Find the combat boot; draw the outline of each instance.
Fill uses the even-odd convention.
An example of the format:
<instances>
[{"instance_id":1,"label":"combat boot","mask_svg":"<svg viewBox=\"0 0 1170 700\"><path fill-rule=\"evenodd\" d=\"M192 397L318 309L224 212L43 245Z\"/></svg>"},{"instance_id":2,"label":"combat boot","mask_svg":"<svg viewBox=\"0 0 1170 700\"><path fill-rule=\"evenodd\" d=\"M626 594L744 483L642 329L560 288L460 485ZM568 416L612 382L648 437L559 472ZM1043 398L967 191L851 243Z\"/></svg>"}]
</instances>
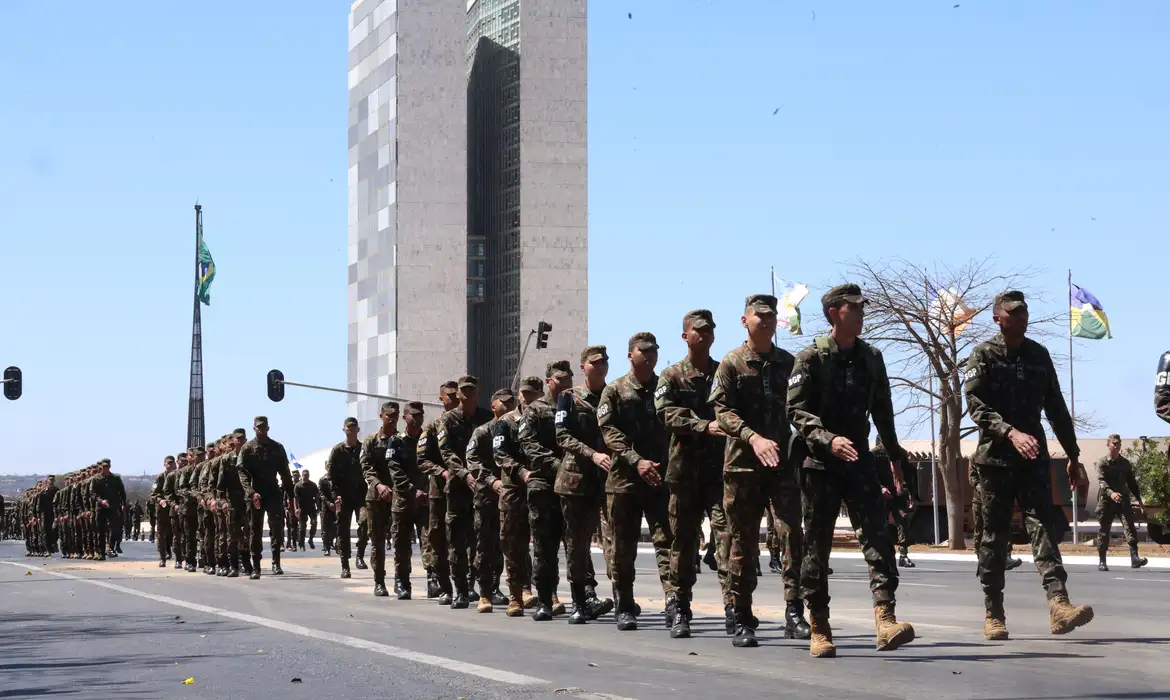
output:
<instances>
[{"instance_id":1,"label":"combat boot","mask_svg":"<svg viewBox=\"0 0 1170 700\"><path fill-rule=\"evenodd\" d=\"M411 600L411 590L409 581L396 580L395 591L398 600Z\"/></svg>"},{"instance_id":2,"label":"combat boot","mask_svg":"<svg viewBox=\"0 0 1170 700\"><path fill-rule=\"evenodd\" d=\"M345 579L351 579L351 573L349 563L349 559L345 557L342 557L341 562L341 571L340 578Z\"/></svg>"},{"instance_id":3,"label":"combat boot","mask_svg":"<svg viewBox=\"0 0 1170 700\"><path fill-rule=\"evenodd\" d=\"M239 553L229 556L230 561L229 568L227 575L228 578L238 578L240 575L240 558L238 554Z\"/></svg>"},{"instance_id":4,"label":"combat boot","mask_svg":"<svg viewBox=\"0 0 1170 700\"><path fill-rule=\"evenodd\" d=\"M573 609L568 619L568 624L575 625L585 624L591 619L596 619L590 617L589 605L585 587L582 584L571 582L570 587L573 606Z\"/></svg>"},{"instance_id":5,"label":"combat boot","mask_svg":"<svg viewBox=\"0 0 1170 700\"><path fill-rule=\"evenodd\" d=\"M555 593L551 597L551 602L550 607L552 615L555 616L563 615L567 612L566 607L559 599L560 598Z\"/></svg>"},{"instance_id":6,"label":"combat boot","mask_svg":"<svg viewBox=\"0 0 1170 700\"><path fill-rule=\"evenodd\" d=\"M258 556L252 556L252 564L251 571L249 575L249 580L258 580L261 578L260 567L261 558Z\"/></svg>"},{"instance_id":7,"label":"combat boot","mask_svg":"<svg viewBox=\"0 0 1170 700\"><path fill-rule=\"evenodd\" d=\"M450 602L450 608L454 610L463 609L467 609L469 606L469 602L467 594L463 592L458 592Z\"/></svg>"},{"instance_id":8,"label":"combat boot","mask_svg":"<svg viewBox=\"0 0 1170 700\"><path fill-rule=\"evenodd\" d=\"M836 648L833 642L832 632L829 620L829 612L827 608L821 611L810 610L809 614L810 622L810 656L817 658L835 658Z\"/></svg>"},{"instance_id":9,"label":"combat boot","mask_svg":"<svg viewBox=\"0 0 1170 700\"><path fill-rule=\"evenodd\" d=\"M280 564L280 552L273 552L272 556L272 560L271 571L273 575L282 575L284 573Z\"/></svg>"},{"instance_id":10,"label":"combat boot","mask_svg":"<svg viewBox=\"0 0 1170 700\"><path fill-rule=\"evenodd\" d=\"M692 616L692 612L688 603L684 603L677 604L677 609L673 618L673 623L670 629L670 638L683 639L691 637L690 623Z\"/></svg>"},{"instance_id":11,"label":"combat boot","mask_svg":"<svg viewBox=\"0 0 1170 700\"><path fill-rule=\"evenodd\" d=\"M786 620L785 631L785 637L789 639L808 640L811 633L809 624L805 619L803 601L798 600L789 602L786 607L785 620Z\"/></svg>"},{"instance_id":12,"label":"combat boot","mask_svg":"<svg viewBox=\"0 0 1170 700\"><path fill-rule=\"evenodd\" d=\"M228 560L225 556L220 562L216 572L217 577L227 577L229 570L229 565Z\"/></svg>"},{"instance_id":13,"label":"combat boot","mask_svg":"<svg viewBox=\"0 0 1170 700\"><path fill-rule=\"evenodd\" d=\"M1108 572L1109 570L1107 563L1107 552L1103 549L1099 551L1099 563L1097 569L1101 572Z\"/></svg>"},{"instance_id":14,"label":"combat boot","mask_svg":"<svg viewBox=\"0 0 1170 700\"><path fill-rule=\"evenodd\" d=\"M167 559L163 558L159 561L159 565L158 563L159 568L165 568L167 564ZM67 554L67 558L71 558L68 556Z\"/></svg>"},{"instance_id":15,"label":"combat boot","mask_svg":"<svg viewBox=\"0 0 1170 700\"><path fill-rule=\"evenodd\" d=\"M440 597L441 591L437 579L436 579L432 568L427 568L427 599L434 599Z\"/></svg>"},{"instance_id":16,"label":"combat boot","mask_svg":"<svg viewBox=\"0 0 1170 700\"><path fill-rule=\"evenodd\" d=\"M900 551L898 562L898 566L904 568L915 568L916 565L910 559L908 555L908 549L903 547Z\"/></svg>"},{"instance_id":17,"label":"combat boot","mask_svg":"<svg viewBox=\"0 0 1170 700\"><path fill-rule=\"evenodd\" d=\"M735 610L733 605L729 604L725 604L724 608L725 614L725 633L730 636L735 634L736 622Z\"/></svg>"},{"instance_id":18,"label":"combat boot","mask_svg":"<svg viewBox=\"0 0 1170 700\"><path fill-rule=\"evenodd\" d=\"M782 564L780 559L775 553L771 553L769 559L769 570L773 573L782 573Z\"/></svg>"},{"instance_id":19,"label":"combat boot","mask_svg":"<svg viewBox=\"0 0 1170 700\"><path fill-rule=\"evenodd\" d=\"M1092 607L1087 605L1073 607L1066 594L1059 594L1049 599L1050 617L1050 633L1059 635L1068 633L1079 627L1086 625L1092 620L1094 615Z\"/></svg>"},{"instance_id":20,"label":"combat boot","mask_svg":"<svg viewBox=\"0 0 1170 700\"><path fill-rule=\"evenodd\" d=\"M356 559L355 566L358 570L365 570L369 568L364 560L363 553L362 555L360 552Z\"/></svg>"},{"instance_id":21,"label":"combat boot","mask_svg":"<svg viewBox=\"0 0 1170 700\"><path fill-rule=\"evenodd\" d=\"M524 609L533 609L537 606L539 602L536 596L532 592L531 587L524 587L522 597L523 605Z\"/></svg>"},{"instance_id":22,"label":"combat boot","mask_svg":"<svg viewBox=\"0 0 1170 700\"><path fill-rule=\"evenodd\" d=\"M389 595L384 583L385 582L380 581L376 581L374 587L374 591L373 593L375 597L386 597Z\"/></svg>"},{"instance_id":23,"label":"combat boot","mask_svg":"<svg viewBox=\"0 0 1170 700\"><path fill-rule=\"evenodd\" d=\"M1009 639L1009 633L1006 624L1006 617L1002 610L996 611L987 611L985 615L984 632L985 639L992 641L1001 641Z\"/></svg>"},{"instance_id":24,"label":"combat boot","mask_svg":"<svg viewBox=\"0 0 1170 700\"><path fill-rule=\"evenodd\" d=\"M251 561L251 557L246 554L240 555L240 561L243 574L250 576L253 571L253 567Z\"/></svg>"},{"instance_id":25,"label":"combat boot","mask_svg":"<svg viewBox=\"0 0 1170 700\"><path fill-rule=\"evenodd\" d=\"M490 613L494 610L492 602L487 596L481 596L477 605L477 613Z\"/></svg>"},{"instance_id":26,"label":"combat boot","mask_svg":"<svg viewBox=\"0 0 1170 700\"><path fill-rule=\"evenodd\" d=\"M664 613L667 628L673 628L678 611L678 604L677 599L673 598L667 600Z\"/></svg>"},{"instance_id":27,"label":"combat boot","mask_svg":"<svg viewBox=\"0 0 1170 700\"><path fill-rule=\"evenodd\" d=\"M505 615L509 617L520 617L524 615L523 590L519 587L510 587L511 596L506 609Z\"/></svg>"},{"instance_id":28,"label":"combat boot","mask_svg":"<svg viewBox=\"0 0 1170 700\"><path fill-rule=\"evenodd\" d=\"M880 651L891 651L914 640L915 633L911 624L897 621L895 613L895 603L891 601L878 603L874 606L875 624L877 632L876 649Z\"/></svg>"},{"instance_id":29,"label":"combat boot","mask_svg":"<svg viewBox=\"0 0 1170 700\"><path fill-rule=\"evenodd\" d=\"M755 636L755 631L759 625L758 619L749 612L737 611L736 616L734 634L732 642L733 646L737 648L753 648L758 646L758 642Z\"/></svg>"},{"instance_id":30,"label":"combat boot","mask_svg":"<svg viewBox=\"0 0 1170 700\"><path fill-rule=\"evenodd\" d=\"M176 559L174 563L174 568L178 570L179 570L184 568L184 564L182 560L180 559Z\"/></svg>"},{"instance_id":31,"label":"combat boot","mask_svg":"<svg viewBox=\"0 0 1170 700\"><path fill-rule=\"evenodd\" d=\"M1137 545L1130 546L1131 567L1135 569L1143 567L1148 564L1148 559L1140 556L1139 557Z\"/></svg>"},{"instance_id":32,"label":"combat boot","mask_svg":"<svg viewBox=\"0 0 1170 700\"><path fill-rule=\"evenodd\" d=\"M614 602L612 598L600 599L596 593L596 589L592 586L585 586L585 596L586 612L590 620L595 620L602 616L611 612L614 608Z\"/></svg>"},{"instance_id":33,"label":"combat boot","mask_svg":"<svg viewBox=\"0 0 1170 700\"><path fill-rule=\"evenodd\" d=\"M510 601L509 596L504 595L498 588L491 593L490 598L494 606L504 606L508 605Z\"/></svg>"},{"instance_id":34,"label":"combat boot","mask_svg":"<svg viewBox=\"0 0 1170 700\"><path fill-rule=\"evenodd\" d=\"M705 553L703 559L703 563L712 571L718 571L717 559L713 548L708 548Z\"/></svg>"},{"instance_id":35,"label":"combat boot","mask_svg":"<svg viewBox=\"0 0 1170 700\"><path fill-rule=\"evenodd\" d=\"M1013 570L1021 566L1023 563L1022 559L1015 557L1009 557L1008 561L1005 567L1005 571Z\"/></svg>"}]
</instances>

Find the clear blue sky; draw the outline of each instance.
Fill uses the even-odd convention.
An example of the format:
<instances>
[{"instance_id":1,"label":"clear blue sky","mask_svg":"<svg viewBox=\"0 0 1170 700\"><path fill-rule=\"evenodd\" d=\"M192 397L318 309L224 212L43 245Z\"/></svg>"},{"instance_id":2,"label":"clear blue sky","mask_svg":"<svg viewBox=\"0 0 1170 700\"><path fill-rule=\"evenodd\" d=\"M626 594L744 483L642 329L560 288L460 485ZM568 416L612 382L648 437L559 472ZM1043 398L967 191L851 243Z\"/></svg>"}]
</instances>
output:
<instances>
[{"instance_id":1,"label":"clear blue sky","mask_svg":"<svg viewBox=\"0 0 1170 700\"><path fill-rule=\"evenodd\" d=\"M1156 356L1167 348L1161 246L1170 212L1170 81L1170 3L954 2L628 1L590 5L590 340L621 348L637 329L658 332L665 360L681 357L678 323L686 309L705 305L717 313L719 354L738 342L743 295L768 289L770 264L783 276L811 283L814 301L850 257L903 256L925 264L998 254L1003 266L1033 264L1043 269L1030 284L1062 310L1067 268L1106 305L1116 339L1078 344L1077 406L1096 411L1110 430L1130 435L1167 433L1151 412ZM122 473L152 471L185 441L193 256L193 202L205 204L205 233L219 271L204 318L208 429L213 437L267 413L275 436L296 454L307 454L339 440L344 398L294 388L279 406L265 399L264 374L277 366L291 379L342 386L346 375L346 1L310 2L95 3L73 0L46 12L40 3L2 3L0 14L0 366L19 364L27 375L24 398L0 404L0 472L63 472L108 456Z\"/></svg>"}]
</instances>

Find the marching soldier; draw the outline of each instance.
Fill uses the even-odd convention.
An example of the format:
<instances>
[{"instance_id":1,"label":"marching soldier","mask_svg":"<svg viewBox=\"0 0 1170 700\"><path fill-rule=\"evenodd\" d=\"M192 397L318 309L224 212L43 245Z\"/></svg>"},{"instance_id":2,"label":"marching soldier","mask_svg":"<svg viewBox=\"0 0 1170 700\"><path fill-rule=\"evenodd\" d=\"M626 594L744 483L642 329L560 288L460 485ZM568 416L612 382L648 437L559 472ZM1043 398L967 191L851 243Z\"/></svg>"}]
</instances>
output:
<instances>
[{"instance_id":1,"label":"marching soldier","mask_svg":"<svg viewBox=\"0 0 1170 700\"><path fill-rule=\"evenodd\" d=\"M382 404L380 412L381 427L363 441L360 456L360 463L367 488L366 499L367 521L372 541L371 559L374 581L374 597L385 597L389 595L385 585L386 569L386 539L391 525L391 504L394 496L392 470L398 468L390 466L400 460L403 446L397 435L400 407L397 402L389 401Z\"/></svg>"},{"instance_id":2,"label":"marching soldier","mask_svg":"<svg viewBox=\"0 0 1170 700\"><path fill-rule=\"evenodd\" d=\"M351 578L350 564L351 540L350 530L355 516L363 522L368 516L365 506L365 498L368 488L360 465L361 447L358 437L360 431L357 419L349 416L343 423L344 440L333 447L327 460L328 470L331 476L334 495L334 504L337 515L337 547L341 561L340 578L347 579ZM363 556L366 543L362 538L363 530L359 529L359 543L358 569L366 568Z\"/></svg>"},{"instance_id":3,"label":"marching soldier","mask_svg":"<svg viewBox=\"0 0 1170 700\"><path fill-rule=\"evenodd\" d=\"M1120 435L1114 434L1107 439L1108 455L1098 460L1096 467L1098 474L1098 494L1097 513L1099 520L1098 545L1099 555L1098 571L1108 571L1106 558L1113 520L1117 517L1122 521L1123 531L1130 550L1131 567L1136 569L1148 565L1148 559L1139 556L1137 534L1131 499L1136 498L1139 506L1143 506L1140 486L1134 473L1132 464L1123 456Z\"/></svg>"},{"instance_id":4,"label":"marching soldier","mask_svg":"<svg viewBox=\"0 0 1170 700\"><path fill-rule=\"evenodd\" d=\"M478 577L480 597L477 607L479 613L492 613L495 605L506 605L509 601L499 590L499 583L503 568L503 558L500 543L500 518L499 501L503 486L500 480L500 470L495 461L493 446L493 431L500 418L515 407L515 399L511 389L499 389L492 395L491 408L493 418L473 430L466 449L466 460L468 471L474 483L474 525L477 557L475 567Z\"/></svg>"},{"instance_id":5,"label":"marching soldier","mask_svg":"<svg viewBox=\"0 0 1170 700\"><path fill-rule=\"evenodd\" d=\"M398 600L411 600L411 534L419 532L420 551L424 565L428 571L428 584L434 555L429 549L423 528L428 522L427 516L429 480L418 467L418 444L423 433L424 409L422 402L415 401L407 404L404 419L405 429L397 435L402 451L399 458L389 463L393 485L394 497L391 508L393 545L395 572L395 592Z\"/></svg>"},{"instance_id":6,"label":"marching soldier","mask_svg":"<svg viewBox=\"0 0 1170 700\"><path fill-rule=\"evenodd\" d=\"M268 436L269 427L267 417L259 416L254 419L255 437L244 445L239 454L238 467L246 498L251 501L251 549L253 572L250 578L257 581L260 577L260 563L262 555L262 532L264 516L267 512L270 534L270 544L272 552L272 575L282 575L283 571L280 565L280 547L283 540L283 514L281 506L281 494L290 495L293 488L287 453L282 445ZM278 474L282 484L277 484Z\"/></svg>"},{"instance_id":7,"label":"marching soldier","mask_svg":"<svg viewBox=\"0 0 1170 700\"><path fill-rule=\"evenodd\" d=\"M522 448L519 435L523 412L529 404L541 397L542 381L537 376L526 376L519 383L520 402L516 409L501 417L493 430L493 450L501 475L501 542L509 590L509 602L505 614L510 617L522 617L525 609L535 608L539 600L530 592L533 566L529 551L530 534L527 484L522 475L528 472L529 460Z\"/></svg>"},{"instance_id":8,"label":"marching soldier","mask_svg":"<svg viewBox=\"0 0 1170 700\"><path fill-rule=\"evenodd\" d=\"M294 493L299 513L298 535L300 550L305 551L306 538L310 549L316 548L313 541L317 532L317 516L320 491L317 484L310 480L310 473L308 469L302 469L299 483L295 486Z\"/></svg>"},{"instance_id":9,"label":"marching soldier","mask_svg":"<svg viewBox=\"0 0 1170 700\"><path fill-rule=\"evenodd\" d=\"M448 474L439 451L437 439L441 416L426 425L417 445L417 460L419 468L430 477L428 493L429 500L427 538L432 551L432 570L428 576L428 598L437 597L440 605L449 606L453 601L448 550L446 523L447 502L445 493ZM453 410L458 403L458 384L454 381L448 381L441 385L439 398L445 412Z\"/></svg>"},{"instance_id":10,"label":"marching soldier","mask_svg":"<svg viewBox=\"0 0 1170 700\"><path fill-rule=\"evenodd\" d=\"M323 551L323 556L329 556L334 546L337 532L337 517L334 491L329 469L329 462L325 464L325 474L318 482L320 495L319 499L321 507L320 513Z\"/></svg>"},{"instance_id":11,"label":"marching soldier","mask_svg":"<svg viewBox=\"0 0 1170 700\"><path fill-rule=\"evenodd\" d=\"M165 568L167 561L172 555L171 503L165 494L165 487L168 478L177 468L174 456L167 455L164 459L164 470L156 478L151 493L149 502L154 510L152 512L157 520L152 517L151 526L151 540L156 542L159 556L159 568Z\"/></svg>"}]
</instances>

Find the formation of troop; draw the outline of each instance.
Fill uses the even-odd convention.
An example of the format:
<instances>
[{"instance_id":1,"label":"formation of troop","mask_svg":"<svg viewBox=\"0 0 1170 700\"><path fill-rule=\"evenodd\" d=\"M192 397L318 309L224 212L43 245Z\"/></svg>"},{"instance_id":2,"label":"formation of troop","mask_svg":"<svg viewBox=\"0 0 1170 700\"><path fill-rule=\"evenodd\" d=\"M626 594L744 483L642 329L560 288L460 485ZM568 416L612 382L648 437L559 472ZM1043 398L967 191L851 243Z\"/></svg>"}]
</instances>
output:
<instances>
[{"instance_id":1,"label":"formation of troop","mask_svg":"<svg viewBox=\"0 0 1170 700\"><path fill-rule=\"evenodd\" d=\"M26 556L48 557L59 552L64 558L102 560L120 555L127 508L126 490L120 476L111 472L111 461L103 458L98 463L60 477L50 475L25 492L15 505L17 521L25 525L23 533L26 544Z\"/></svg>"},{"instance_id":2,"label":"formation of troop","mask_svg":"<svg viewBox=\"0 0 1170 700\"><path fill-rule=\"evenodd\" d=\"M466 375L439 387L443 414L426 423L422 402L382 403L379 429L362 440L356 418L343 421L344 439L330 450L321 482L292 478L285 448L268 436L268 419L256 417L252 441L241 428L210 445L167 458L150 496L157 518L159 565L232 577L260 578L264 519L269 523L271 573L281 575L280 551L312 543L318 512L322 518L322 550L339 554L341 578L352 578L351 567L372 570L374 596L411 599L412 542L419 542L429 598L453 609L467 608L547 621L566 614L568 624L586 624L612 612L618 631L637 630L642 610L635 597L635 564L644 520L648 525L671 638L689 638L703 521L710 521L707 562L717 569L728 634L736 648L757 646L754 594L759 581L759 524L767 515L773 570L780 572L786 605L785 636L808 641L812 657L836 655L830 619L829 560L837 518L844 505L868 566L878 651L890 651L914 640L914 628L895 614L900 566L911 566L904 543L902 463L908 458L895 430L889 378L881 352L861 338L867 300L855 284L836 286L821 298L830 332L794 355L775 345L777 299L765 293L747 297L740 320L748 338L719 361L710 356L716 324L709 310L689 311L680 324L687 357L656 374L659 345L653 333L635 333L627 344L628 371L610 382L608 349L600 344L583 348L576 363L563 359L548 363L543 377L523 376L517 390L498 389L482 409L478 379ZM1050 455L1040 417L1045 414L1067 457L1070 484L1084 479L1074 429L1048 350L1026 336L1030 316L1024 294L1012 290L996 296L992 313L1001 333L975 347L965 366L965 396L980 438L971 466L977 512L975 535L986 639L1008 639L1003 590L1006 570L1020 563L1010 555L1012 508L1021 508L1048 603L1051 633L1063 635L1093 620L1092 607L1070 603L1066 574L1051 523ZM76 474L70 550L88 554L110 533L99 516L115 500L105 459L99 471ZM1110 515L1126 515L1134 483L1116 468L1120 439L1100 468ZM589 548L596 537L603 551L612 597L601 595ZM571 609L558 599L561 548L565 552ZM1159 381L1158 413L1170 422L1170 385ZM898 527L901 562L888 526L892 515ZM387 550L392 551L392 580L387 573ZM870 446L871 424L878 436L876 449ZM356 522L356 553L349 534Z\"/></svg>"}]
</instances>

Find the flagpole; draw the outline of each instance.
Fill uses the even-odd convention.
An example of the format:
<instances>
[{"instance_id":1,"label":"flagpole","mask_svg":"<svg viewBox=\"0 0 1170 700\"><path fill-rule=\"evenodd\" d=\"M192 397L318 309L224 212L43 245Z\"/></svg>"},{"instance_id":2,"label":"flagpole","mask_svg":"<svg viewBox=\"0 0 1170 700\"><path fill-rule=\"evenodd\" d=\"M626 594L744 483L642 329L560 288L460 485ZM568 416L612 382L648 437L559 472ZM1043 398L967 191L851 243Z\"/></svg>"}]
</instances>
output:
<instances>
[{"instance_id":1,"label":"flagpole","mask_svg":"<svg viewBox=\"0 0 1170 700\"><path fill-rule=\"evenodd\" d=\"M1071 268L1068 272L1068 307L1070 311L1070 320L1068 325L1069 353L1069 365L1070 375L1069 379L1070 393L1070 415L1075 423L1075 386L1074 363L1074 352L1072 328L1072 318L1071 314L1073 298L1071 276ZM1079 544L1079 519L1078 486L1075 482L1071 486L1072 498L1073 524L1072 522L1073 544ZM1067 456L1071 463L1072 457Z\"/></svg>"},{"instance_id":2,"label":"flagpole","mask_svg":"<svg viewBox=\"0 0 1170 700\"><path fill-rule=\"evenodd\" d=\"M931 458L933 522L934 526L934 542L936 546L940 544L940 529L939 508L937 486L937 468L935 422L935 410L933 389L934 387L934 378L932 373L931 380L931 390L929 393L930 407L931 435Z\"/></svg>"}]
</instances>

